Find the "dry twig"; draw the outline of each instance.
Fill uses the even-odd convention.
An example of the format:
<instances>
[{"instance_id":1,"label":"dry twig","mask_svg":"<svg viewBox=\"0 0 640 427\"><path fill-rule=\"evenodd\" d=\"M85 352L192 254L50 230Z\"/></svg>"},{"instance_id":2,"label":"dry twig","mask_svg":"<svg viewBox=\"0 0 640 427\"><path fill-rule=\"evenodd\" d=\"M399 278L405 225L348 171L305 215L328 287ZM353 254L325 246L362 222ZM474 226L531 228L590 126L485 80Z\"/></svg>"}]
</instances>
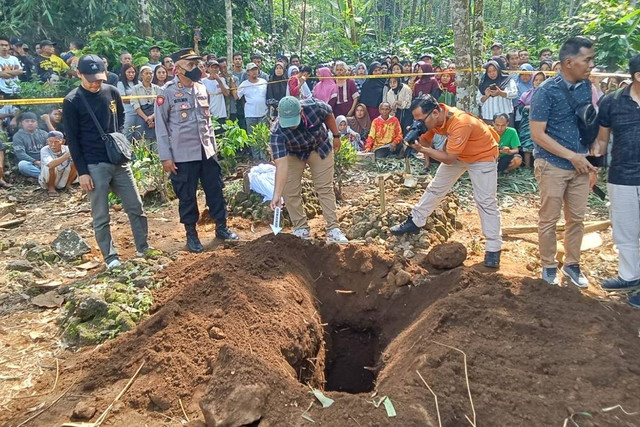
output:
<instances>
[{"instance_id":1,"label":"dry twig","mask_svg":"<svg viewBox=\"0 0 640 427\"><path fill-rule=\"evenodd\" d=\"M476 414L474 405L470 389L469 379L468 375L467 356L465 352L455 347L451 346L438 342L434 340L429 340L432 342L439 345L455 350L459 352L463 355L465 375L466 383L472 411L473 417L473 422L465 415L465 417L470 423L473 427L476 427Z\"/></svg>"},{"instance_id":2,"label":"dry twig","mask_svg":"<svg viewBox=\"0 0 640 427\"><path fill-rule=\"evenodd\" d=\"M58 382L59 376L59 360L60 359L56 358L56 375L55 379L54 384L51 390L45 393L38 394L26 396L21 396L13 398L14 400L22 399L38 397L45 396L55 391Z\"/></svg>"},{"instance_id":3,"label":"dry twig","mask_svg":"<svg viewBox=\"0 0 640 427\"><path fill-rule=\"evenodd\" d=\"M640 412L632 412L630 413L624 410L624 408L620 405L619 404L612 407L604 408L603 407L602 412L607 412L611 411L615 409L619 409L625 414L631 416L639 414Z\"/></svg>"},{"instance_id":4,"label":"dry twig","mask_svg":"<svg viewBox=\"0 0 640 427\"><path fill-rule=\"evenodd\" d=\"M133 383L145 363L144 360L133 376L114 400L94 423L94 427L97 427L101 425L116 402L120 399Z\"/></svg>"},{"instance_id":5,"label":"dry twig","mask_svg":"<svg viewBox=\"0 0 640 427\"><path fill-rule=\"evenodd\" d=\"M421 375L417 369L416 372L422 381L431 393L433 395L436 407L437 414L438 418L438 423L439 427L442 427L441 419L440 414L438 402L438 398L437 396L428 384Z\"/></svg>"},{"instance_id":6,"label":"dry twig","mask_svg":"<svg viewBox=\"0 0 640 427\"><path fill-rule=\"evenodd\" d=\"M53 401L46 407L32 416L27 419L18 425L17 427L20 427L26 424L34 419L46 411L54 405L65 396L70 389L74 386L77 381L79 377L73 381L73 382L60 396Z\"/></svg>"},{"instance_id":7,"label":"dry twig","mask_svg":"<svg viewBox=\"0 0 640 427\"><path fill-rule=\"evenodd\" d=\"M180 398L179 399L179 403L182 410L183 414L184 415L187 422L191 421L190 420L185 410L182 402Z\"/></svg>"}]
</instances>

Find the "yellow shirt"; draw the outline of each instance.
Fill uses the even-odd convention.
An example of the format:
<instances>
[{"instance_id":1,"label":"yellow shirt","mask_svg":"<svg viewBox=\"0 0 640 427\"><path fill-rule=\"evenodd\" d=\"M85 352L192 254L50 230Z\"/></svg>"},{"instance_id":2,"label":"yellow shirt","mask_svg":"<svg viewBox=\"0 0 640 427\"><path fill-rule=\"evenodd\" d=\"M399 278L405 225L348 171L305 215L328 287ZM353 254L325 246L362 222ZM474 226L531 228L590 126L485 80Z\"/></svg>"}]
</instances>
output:
<instances>
[{"instance_id":1,"label":"yellow shirt","mask_svg":"<svg viewBox=\"0 0 640 427\"><path fill-rule=\"evenodd\" d=\"M62 74L62 72L67 70L70 68L61 58L56 55L52 55L48 58L41 56L39 57L38 68L38 73L41 74L44 72L50 72L52 71L58 74Z\"/></svg>"}]
</instances>

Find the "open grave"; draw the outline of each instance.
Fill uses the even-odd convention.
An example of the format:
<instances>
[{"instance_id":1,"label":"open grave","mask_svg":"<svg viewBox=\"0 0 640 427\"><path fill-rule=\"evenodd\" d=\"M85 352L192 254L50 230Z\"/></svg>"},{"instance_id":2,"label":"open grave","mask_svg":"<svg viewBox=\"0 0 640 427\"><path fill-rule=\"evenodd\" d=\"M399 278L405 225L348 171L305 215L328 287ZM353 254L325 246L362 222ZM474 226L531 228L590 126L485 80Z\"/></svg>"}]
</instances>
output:
<instances>
[{"instance_id":1,"label":"open grave","mask_svg":"<svg viewBox=\"0 0 640 427\"><path fill-rule=\"evenodd\" d=\"M130 388L110 411L105 425L176 425L189 417L189 425L236 426L300 426L313 424L331 426L466 426L560 425L570 417L581 426L617 426L638 424L638 416L628 416L621 409L603 410L620 404L627 412L640 411L640 317L630 308L588 298L575 289L551 287L538 280L507 278L462 267L447 271L435 271L422 256L408 261L367 246L344 246L302 241L290 235L266 236L238 246L175 261L165 273L172 283L158 291L152 314L134 329L91 350L84 351L65 359L57 390L64 395L56 404L26 425L59 425L69 421L78 405L95 409L94 422L133 378ZM42 399L23 399L12 410L11 426L25 420L24 412ZM312 387L335 401L325 409L311 392ZM390 418L383 405L375 407L387 395L398 415ZM50 390L51 384L41 383L39 389Z\"/></svg>"}]
</instances>

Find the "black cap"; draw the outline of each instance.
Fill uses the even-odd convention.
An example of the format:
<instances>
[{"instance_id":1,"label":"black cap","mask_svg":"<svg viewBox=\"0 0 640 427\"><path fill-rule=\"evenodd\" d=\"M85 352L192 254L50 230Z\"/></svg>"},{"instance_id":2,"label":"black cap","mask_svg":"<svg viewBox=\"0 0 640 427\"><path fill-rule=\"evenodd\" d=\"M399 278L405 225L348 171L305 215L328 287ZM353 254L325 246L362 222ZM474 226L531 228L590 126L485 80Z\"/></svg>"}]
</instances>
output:
<instances>
[{"instance_id":1,"label":"black cap","mask_svg":"<svg viewBox=\"0 0 640 427\"><path fill-rule=\"evenodd\" d=\"M219 62L216 60L209 60L207 63L207 67L212 66L214 65L219 66Z\"/></svg>"},{"instance_id":2,"label":"black cap","mask_svg":"<svg viewBox=\"0 0 640 427\"><path fill-rule=\"evenodd\" d=\"M78 61L78 72L82 74L88 81L93 82L99 80L107 81L106 70L105 65L103 60L99 56L92 54L87 54L80 57Z\"/></svg>"},{"instance_id":3,"label":"black cap","mask_svg":"<svg viewBox=\"0 0 640 427\"><path fill-rule=\"evenodd\" d=\"M23 45L23 42L19 39L15 37L12 37L10 41L11 44L17 46Z\"/></svg>"},{"instance_id":4,"label":"black cap","mask_svg":"<svg viewBox=\"0 0 640 427\"><path fill-rule=\"evenodd\" d=\"M200 56L195 53L193 49L187 48L185 48L171 54L170 56L174 63L175 63L180 60L187 60L200 59Z\"/></svg>"},{"instance_id":5,"label":"black cap","mask_svg":"<svg viewBox=\"0 0 640 427\"><path fill-rule=\"evenodd\" d=\"M36 122L38 118L36 114L32 112L25 112L21 115L20 119L21 121L26 120L36 120Z\"/></svg>"},{"instance_id":6,"label":"black cap","mask_svg":"<svg viewBox=\"0 0 640 427\"><path fill-rule=\"evenodd\" d=\"M156 49L160 50L161 51L162 51L161 47L157 45L154 45L150 47L149 50Z\"/></svg>"},{"instance_id":7,"label":"black cap","mask_svg":"<svg viewBox=\"0 0 640 427\"><path fill-rule=\"evenodd\" d=\"M40 41L39 43L41 47L49 45L51 46L55 46L56 44L57 43L50 41L52 40L45 40L47 39Z\"/></svg>"}]
</instances>

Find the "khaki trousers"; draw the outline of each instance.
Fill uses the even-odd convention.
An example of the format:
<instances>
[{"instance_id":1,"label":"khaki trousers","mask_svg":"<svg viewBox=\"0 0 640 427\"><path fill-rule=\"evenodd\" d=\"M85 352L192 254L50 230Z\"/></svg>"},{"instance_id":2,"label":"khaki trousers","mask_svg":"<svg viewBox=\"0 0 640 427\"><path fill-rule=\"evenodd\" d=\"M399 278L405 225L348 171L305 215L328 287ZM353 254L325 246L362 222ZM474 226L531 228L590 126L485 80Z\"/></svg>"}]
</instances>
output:
<instances>
[{"instance_id":1,"label":"khaki trousers","mask_svg":"<svg viewBox=\"0 0 640 427\"><path fill-rule=\"evenodd\" d=\"M556 255L557 247L556 225L563 209L566 225L564 237L565 258L564 265L570 265L579 264L581 253L580 249L584 231L583 223L589 192L589 173L580 174L574 170L567 170L553 166L544 159L536 159L534 163L534 173L539 185L541 200L538 225L539 241L539 249L542 267L557 267Z\"/></svg>"},{"instance_id":2,"label":"khaki trousers","mask_svg":"<svg viewBox=\"0 0 640 427\"><path fill-rule=\"evenodd\" d=\"M301 194L302 185L301 180L307 164L309 165L315 190L318 195L320 204L326 224L326 230L328 231L339 227L336 211L336 202L334 189L333 185L334 181L334 156L332 150L323 160L316 151L312 151L306 162L293 155L287 156L288 164L288 173L287 180L284 191L285 205L293 224L294 229L309 228Z\"/></svg>"},{"instance_id":3,"label":"khaki trousers","mask_svg":"<svg viewBox=\"0 0 640 427\"><path fill-rule=\"evenodd\" d=\"M502 243L500 222L501 218L496 196L497 190L497 162L482 162L468 163L458 160L449 165L441 163L433 179L428 186L418 203L412 210L412 221L419 227L424 227L430 214L436 209L442 200L449 192L457 180L467 171L472 183L473 195L480 217L482 231L486 240L486 251L496 252L501 250Z\"/></svg>"}]
</instances>

